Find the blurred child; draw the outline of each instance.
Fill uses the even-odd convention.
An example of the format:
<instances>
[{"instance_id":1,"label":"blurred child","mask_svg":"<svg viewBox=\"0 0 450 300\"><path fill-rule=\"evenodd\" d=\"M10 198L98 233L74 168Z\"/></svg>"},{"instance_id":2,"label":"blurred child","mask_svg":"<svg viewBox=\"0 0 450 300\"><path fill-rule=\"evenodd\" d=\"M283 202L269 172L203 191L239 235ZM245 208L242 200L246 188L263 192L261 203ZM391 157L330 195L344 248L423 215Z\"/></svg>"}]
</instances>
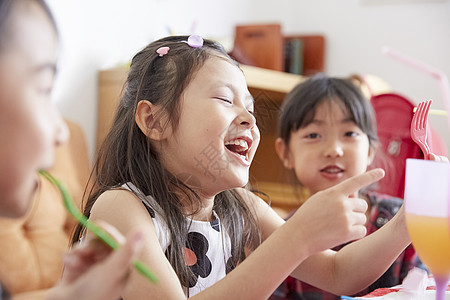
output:
<instances>
[{"instance_id":1,"label":"blurred child","mask_svg":"<svg viewBox=\"0 0 450 300\"><path fill-rule=\"evenodd\" d=\"M287 95L283 103L279 118L280 136L276 141L276 150L285 168L294 172L299 184L308 190L311 195L331 187L347 179L364 173L374 158L378 142L374 113L370 103L350 80L328 77L322 74L318 74L298 85ZM366 213L367 220L365 224L368 234L375 232L393 218L402 206L402 199L380 194L363 189L356 194L367 201L368 209ZM358 294L365 294L377 288L394 286L400 284L409 270L421 263L410 245L398 257L385 273L375 282ZM290 277L278 288L271 299L340 299L340 297ZM367 255L379 255L377 251L369 250ZM335 250L341 249L344 245L339 245ZM366 269L363 264L359 268Z\"/></svg>"},{"instance_id":2,"label":"blurred child","mask_svg":"<svg viewBox=\"0 0 450 300\"><path fill-rule=\"evenodd\" d=\"M68 129L50 98L55 76L58 50L58 41L55 23L47 5L42 0L0 0L0 128L0 217L16 218L23 216L31 206L31 201L36 190L38 182L37 178L38 170L51 167L54 159L54 147L67 141ZM137 233L130 236L126 244L113 254L99 243L94 241L72 251L66 258L66 276L51 293L50 299L116 299L125 285L128 271L133 255L137 250L140 235ZM0 285L0 300L9 298L7 291ZM121 238L120 234L114 236Z\"/></svg>"},{"instance_id":3,"label":"blurred child","mask_svg":"<svg viewBox=\"0 0 450 300\"><path fill-rule=\"evenodd\" d=\"M337 252L327 249L363 237L366 233L365 222L366 201L354 195L359 189L381 178L385 172L377 169L346 180L327 190L317 193L286 222L282 219L261 199L244 188L249 178L249 169L259 142L259 133L253 113L254 102L248 90L243 72L218 43L195 36L171 36L152 42L133 58L123 94L111 128L100 150L96 165L93 189L86 204L85 215L93 220L104 219L125 234L137 226L145 232L145 244L139 258L157 274L159 283L151 284L133 270L130 275L130 284L123 295L125 299L143 299L149 296L160 299L183 299L187 297L215 299L267 299L289 274L337 294L355 293L369 285L385 271L410 242L402 214L370 237L353 243ZM75 243L84 236L83 228L79 227L73 239Z\"/></svg>"}]
</instances>

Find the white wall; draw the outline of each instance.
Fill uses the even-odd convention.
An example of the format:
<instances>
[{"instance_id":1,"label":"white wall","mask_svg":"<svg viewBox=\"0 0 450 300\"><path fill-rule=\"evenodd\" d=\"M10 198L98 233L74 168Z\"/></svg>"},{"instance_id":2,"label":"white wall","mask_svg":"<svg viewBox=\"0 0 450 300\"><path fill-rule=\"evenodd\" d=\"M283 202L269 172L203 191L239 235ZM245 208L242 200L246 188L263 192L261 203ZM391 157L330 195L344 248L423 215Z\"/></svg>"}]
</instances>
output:
<instances>
[{"instance_id":1,"label":"white wall","mask_svg":"<svg viewBox=\"0 0 450 300\"><path fill-rule=\"evenodd\" d=\"M90 154L94 154L97 107L97 71L124 63L149 42L172 32L179 34L194 32L203 36L221 40L227 48L231 47L235 24L278 22L282 24L284 34L309 33L325 34L327 40L326 61L326 73L335 76L346 76L353 73L374 74L386 80L394 90L416 102L433 98L433 107L443 109L444 105L437 81L429 76L381 54L381 47L387 45L440 69L450 76L450 0L235 0L221 1L215 0L47 0L55 15L61 33L62 51L59 76L56 84L54 96L64 116L81 124L87 137ZM442 136L450 149L450 135L446 119L440 116L432 116L430 121Z\"/></svg>"}]
</instances>

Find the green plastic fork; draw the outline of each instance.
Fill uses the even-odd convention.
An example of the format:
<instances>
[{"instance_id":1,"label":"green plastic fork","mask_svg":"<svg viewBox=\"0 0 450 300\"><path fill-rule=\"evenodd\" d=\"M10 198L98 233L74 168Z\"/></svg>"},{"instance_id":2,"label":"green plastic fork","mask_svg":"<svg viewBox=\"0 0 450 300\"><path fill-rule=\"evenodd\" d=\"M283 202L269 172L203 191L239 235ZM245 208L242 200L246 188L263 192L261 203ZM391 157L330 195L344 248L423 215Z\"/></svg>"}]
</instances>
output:
<instances>
[{"instance_id":1,"label":"green plastic fork","mask_svg":"<svg viewBox=\"0 0 450 300\"><path fill-rule=\"evenodd\" d=\"M79 223L92 232L114 250L118 248L119 244L113 237L100 227L83 215L80 210L76 206L67 190L61 182L54 177L47 171L42 170L38 172L52 183L55 184L60 191L62 195L64 204L68 212L75 217L75 218ZM146 267L142 261L136 260L132 263L139 273L140 273L152 282L156 283L158 280L155 274Z\"/></svg>"}]
</instances>

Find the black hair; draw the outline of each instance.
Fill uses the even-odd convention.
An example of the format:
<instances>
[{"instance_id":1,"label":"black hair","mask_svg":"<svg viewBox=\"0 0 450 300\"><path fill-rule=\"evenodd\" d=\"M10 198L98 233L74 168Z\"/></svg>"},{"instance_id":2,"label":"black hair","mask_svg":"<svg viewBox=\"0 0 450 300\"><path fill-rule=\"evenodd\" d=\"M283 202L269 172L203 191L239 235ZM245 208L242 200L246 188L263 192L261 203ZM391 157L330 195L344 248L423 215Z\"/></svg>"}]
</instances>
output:
<instances>
[{"instance_id":1,"label":"black hair","mask_svg":"<svg viewBox=\"0 0 450 300\"><path fill-rule=\"evenodd\" d=\"M279 118L279 135L283 140L286 145L289 145L291 133L310 124L314 119L317 107L322 103L326 101L332 101L337 103L342 107L343 111L368 137L371 147L375 147L378 142L375 117L374 112L369 100L365 98L360 89L347 78L339 78L331 77L319 73L297 85L291 92L287 94L281 108Z\"/></svg>"},{"instance_id":2,"label":"black hair","mask_svg":"<svg viewBox=\"0 0 450 300\"><path fill-rule=\"evenodd\" d=\"M188 241L188 230L183 205L176 194L182 193L188 197L191 207L201 207L199 197L187 184L166 170L160 159L159 150L141 130L134 119L138 103L142 100L146 100L160 107L169 118L170 126L177 129L180 112L181 95L197 72L208 59L215 58L223 59L237 66L237 62L231 59L219 43L205 39L202 47L196 48L187 45L188 36L170 36L151 43L133 57L122 97L115 114L112 126L100 148L91 179L93 187L87 200L84 211L85 216L89 217L91 209L98 197L106 191L119 187L130 182L146 195L151 195L158 203L161 209L160 213L170 229L171 244L165 254L178 276L183 286L187 287L194 275L185 262L182 250ZM231 270L245 258L245 246L256 247L260 242L260 233L253 213L236 190L227 190L216 195L213 208L220 219L222 228L230 237L232 246L232 258L226 266ZM79 225L71 242L76 243L82 235L83 228ZM169 52L162 57L156 51L162 47L170 47Z\"/></svg>"}]
</instances>

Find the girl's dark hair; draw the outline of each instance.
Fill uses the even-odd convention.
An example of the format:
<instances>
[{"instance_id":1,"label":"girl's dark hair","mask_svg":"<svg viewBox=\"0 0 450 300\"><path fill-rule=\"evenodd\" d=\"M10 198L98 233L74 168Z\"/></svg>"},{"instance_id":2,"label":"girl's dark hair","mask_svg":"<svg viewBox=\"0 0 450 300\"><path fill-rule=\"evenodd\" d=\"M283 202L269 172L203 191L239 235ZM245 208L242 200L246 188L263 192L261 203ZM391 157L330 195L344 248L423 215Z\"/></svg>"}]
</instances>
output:
<instances>
[{"instance_id":1,"label":"girl's dark hair","mask_svg":"<svg viewBox=\"0 0 450 300\"><path fill-rule=\"evenodd\" d=\"M57 28L56 23L52 14L48 6L45 1L41 0L0 0L0 51L4 48L10 38L14 33L10 32L10 28L12 20L13 14L17 12L15 12L15 8L19 5L26 5L32 2L37 3L43 10L51 22L56 33L57 33Z\"/></svg>"},{"instance_id":2,"label":"girl's dark hair","mask_svg":"<svg viewBox=\"0 0 450 300\"><path fill-rule=\"evenodd\" d=\"M160 160L158 151L137 125L135 121L135 114L138 103L142 100L147 100L156 105L169 117L172 128L177 128L180 112L180 99L183 92L197 72L210 57L218 57L237 65L227 54L220 44L206 39L201 48L193 48L186 43L188 36L171 36L153 42L136 54L132 60L123 94L115 114L112 126L99 151L90 181L91 189L84 211L85 216L89 217L92 206L100 195L110 189L118 188L131 181L144 195L151 195L158 203L161 208L160 213L167 223L170 230L171 244L166 251L166 255L182 283L186 288L193 275L184 260L182 249L186 247L189 225L183 212L183 206L176 194L182 192L191 202L192 207L201 207L200 200L193 190L165 169ZM219 193L215 198L214 209L221 221L222 229L230 235L232 246L232 260L229 266L233 268L245 258L244 249L245 245L255 247L260 241L260 234L254 216L236 191L230 190ZM83 228L78 226L71 242L76 243L81 237ZM169 47L170 51L161 58L155 50L161 47Z\"/></svg>"},{"instance_id":3,"label":"girl's dark hair","mask_svg":"<svg viewBox=\"0 0 450 300\"><path fill-rule=\"evenodd\" d=\"M369 100L365 98L360 89L348 79L329 77L321 73L319 73L296 86L285 98L280 111L279 122L279 134L286 144L289 145L291 133L310 124L314 119L317 107L325 101L333 101L341 105L343 112L348 115L351 119L368 137L371 147L376 147L378 140L374 112Z\"/></svg>"}]
</instances>

